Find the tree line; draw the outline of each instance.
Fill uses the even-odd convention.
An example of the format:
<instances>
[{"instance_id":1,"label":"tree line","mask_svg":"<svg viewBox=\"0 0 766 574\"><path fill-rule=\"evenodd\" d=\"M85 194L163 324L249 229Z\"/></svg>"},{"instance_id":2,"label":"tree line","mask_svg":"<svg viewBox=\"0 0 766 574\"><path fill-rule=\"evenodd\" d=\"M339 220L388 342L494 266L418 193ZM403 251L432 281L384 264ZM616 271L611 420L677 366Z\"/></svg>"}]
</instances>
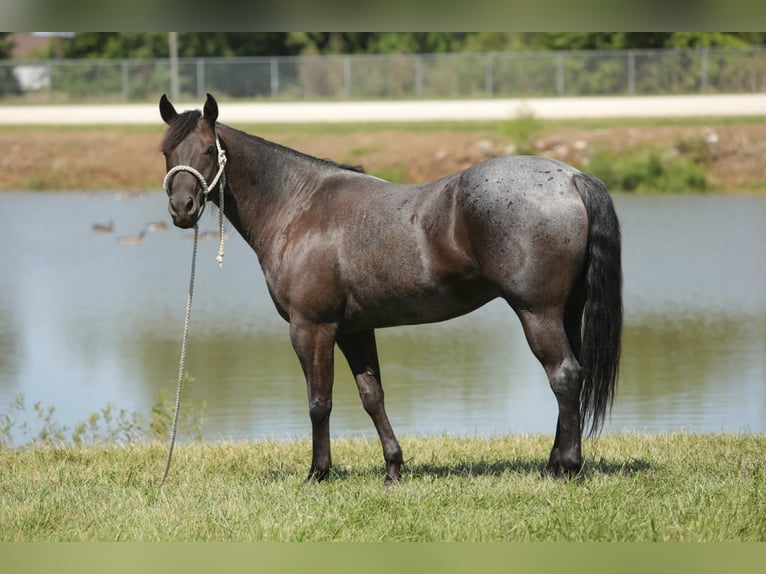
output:
<instances>
[{"instance_id":1,"label":"tree line","mask_svg":"<svg viewBox=\"0 0 766 574\"><path fill-rule=\"evenodd\" d=\"M235 32L179 32L177 44L179 57L293 56L298 55L423 53L511 51L516 50L601 50L715 47L728 47L766 44L766 32L467 32L259 32L255 33ZM168 32L132 33L99 32L80 32L35 55L40 58L94 58L113 59L136 58L161 58L169 56ZM7 34L0 34L0 58L10 58L12 45Z\"/></svg>"}]
</instances>

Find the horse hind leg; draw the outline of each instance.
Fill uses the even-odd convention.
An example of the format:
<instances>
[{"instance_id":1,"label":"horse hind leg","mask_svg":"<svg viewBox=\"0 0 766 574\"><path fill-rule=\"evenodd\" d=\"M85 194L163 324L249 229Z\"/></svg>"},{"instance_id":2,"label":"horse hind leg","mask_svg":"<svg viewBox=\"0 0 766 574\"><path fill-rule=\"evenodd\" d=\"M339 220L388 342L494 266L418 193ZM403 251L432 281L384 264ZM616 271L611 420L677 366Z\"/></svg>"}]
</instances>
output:
<instances>
[{"instance_id":1,"label":"horse hind leg","mask_svg":"<svg viewBox=\"0 0 766 574\"><path fill-rule=\"evenodd\" d=\"M547 473L555 476L574 477L582 468L581 440L580 395L582 384L582 370L576 358L564 324L562 309L552 309L544 312L522 311L519 314L526 337L532 351L543 366L558 404L558 418L555 438L546 469Z\"/></svg>"},{"instance_id":2,"label":"horse hind leg","mask_svg":"<svg viewBox=\"0 0 766 574\"><path fill-rule=\"evenodd\" d=\"M380 376L380 371L374 331L338 336L337 343L347 360L354 376L359 392L363 407L371 418L381 441L386 467L386 474L385 483L390 484L401 479L401 467L403 460L401 448L395 436L384 407L384 396Z\"/></svg>"},{"instance_id":3,"label":"horse hind leg","mask_svg":"<svg viewBox=\"0 0 766 574\"><path fill-rule=\"evenodd\" d=\"M572 293L565 309L564 320L564 326L570 348L575 358L579 364L581 349L581 338L582 316L585 299L585 295L581 285L578 285ZM559 450L561 432L560 429L560 422L557 416L557 423L553 447L548 461L547 469L556 469L559 465L560 448Z\"/></svg>"}]
</instances>

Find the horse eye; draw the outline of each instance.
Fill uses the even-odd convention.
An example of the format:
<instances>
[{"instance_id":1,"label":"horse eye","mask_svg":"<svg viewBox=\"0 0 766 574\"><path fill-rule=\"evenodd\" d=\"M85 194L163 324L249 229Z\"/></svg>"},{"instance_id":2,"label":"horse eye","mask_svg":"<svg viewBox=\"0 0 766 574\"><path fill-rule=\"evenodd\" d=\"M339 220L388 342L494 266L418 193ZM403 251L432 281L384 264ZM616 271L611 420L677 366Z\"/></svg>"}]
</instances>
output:
<instances>
[{"instance_id":1,"label":"horse eye","mask_svg":"<svg viewBox=\"0 0 766 574\"><path fill-rule=\"evenodd\" d=\"M216 149L215 145L212 144L207 148L206 153L207 155L214 156L216 155Z\"/></svg>"}]
</instances>

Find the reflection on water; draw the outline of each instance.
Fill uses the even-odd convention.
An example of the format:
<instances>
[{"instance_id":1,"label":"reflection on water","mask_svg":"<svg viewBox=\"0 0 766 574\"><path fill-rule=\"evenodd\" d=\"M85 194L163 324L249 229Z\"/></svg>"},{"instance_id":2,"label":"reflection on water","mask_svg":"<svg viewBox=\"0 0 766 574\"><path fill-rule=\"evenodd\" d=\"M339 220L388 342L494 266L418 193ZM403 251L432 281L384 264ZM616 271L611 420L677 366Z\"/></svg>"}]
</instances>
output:
<instances>
[{"instance_id":1,"label":"reflection on water","mask_svg":"<svg viewBox=\"0 0 766 574\"><path fill-rule=\"evenodd\" d=\"M624 353L619 393L613 416L619 428L658 431L669 428L686 430L762 432L766 429L766 372L764 356L766 349L766 328L763 318L711 313L711 315L661 316L649 314L629 323L625 331Z\"/></svg>"},{"instance_id":2,"label":"reflection on water","mask_svg":"<svg viewBox=\"0 0 766 574\"><path fill-rule=\"evenodd\" d=\"M117 202L113 194L0 193L0 412L18 395L56 407L56 419L70 426L109 403L146 413L160 390L174 391L191 253L187 232L175 229L148 233L142 245L120 245L117 236L137 234L148 222L168 217L162 193ZM608 431L766 431L766 266L762 260L766 241L766 197L616 197L617 209L623 226L626 319L620 384ZM527 346L516 317L503 302L496 301L470 315L443 324L382 330L378 338L389 415L398 434L490 435L514 432L553 433L557 407L544 375ZM185 396L206 401L208 419L203 430L206 438L298 437L310 434L305 387L283 323L272 307L254 255L237 235L228 240L223 270L215 265L216 242L201 243L187 367L194 380L185 390ZM373 434L371 424L361 408L353 380L338 355L332 434ZM114 220L114 233L93 233L91 223ZM216 228L215 215L206 214L202 227Z\"/></svg>"}]
</instances>

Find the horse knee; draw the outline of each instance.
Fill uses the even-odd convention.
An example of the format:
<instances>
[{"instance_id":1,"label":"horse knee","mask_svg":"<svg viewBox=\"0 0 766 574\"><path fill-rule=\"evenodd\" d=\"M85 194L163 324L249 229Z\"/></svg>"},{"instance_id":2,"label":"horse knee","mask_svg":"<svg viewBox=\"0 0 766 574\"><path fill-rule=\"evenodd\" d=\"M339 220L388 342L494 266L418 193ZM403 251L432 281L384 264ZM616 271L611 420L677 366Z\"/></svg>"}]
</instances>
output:
<instances>
[{"instance_id":1,"label":"horse knee","mask_svg":"<svg viewBox=\"0 0 766 574\"><path fill-rule=\"evenodd\" d=\"M325 421L329 418L332 408L332 399L311 399L309 406L309 413L312 424L316 425Z\"/></svg>"},{"instance_id":2,"label":"horse knee","mask_svg":"<svg viewBox=\"0 0 766 574\"><path fill-rule=\"evenodd\" d=\"M374 391L367 392L361 393L360 392L360 396L364 410L369 414L373 414L379 409L383 402L383 397L382 392Z\"/></svg>"},{"instance_id":3,"label":"horse knee","mask_svg":"<svg viewBox=\"0 0 766 574\"><path fill-rule=\"evenodd\" d=\"M358 377L358 386L359 394L363 407L368 414L371 414L378 410L383 404L384 398L384 393L382 387L370 372L366 372Z\"/></svg>"}]
</instances>

